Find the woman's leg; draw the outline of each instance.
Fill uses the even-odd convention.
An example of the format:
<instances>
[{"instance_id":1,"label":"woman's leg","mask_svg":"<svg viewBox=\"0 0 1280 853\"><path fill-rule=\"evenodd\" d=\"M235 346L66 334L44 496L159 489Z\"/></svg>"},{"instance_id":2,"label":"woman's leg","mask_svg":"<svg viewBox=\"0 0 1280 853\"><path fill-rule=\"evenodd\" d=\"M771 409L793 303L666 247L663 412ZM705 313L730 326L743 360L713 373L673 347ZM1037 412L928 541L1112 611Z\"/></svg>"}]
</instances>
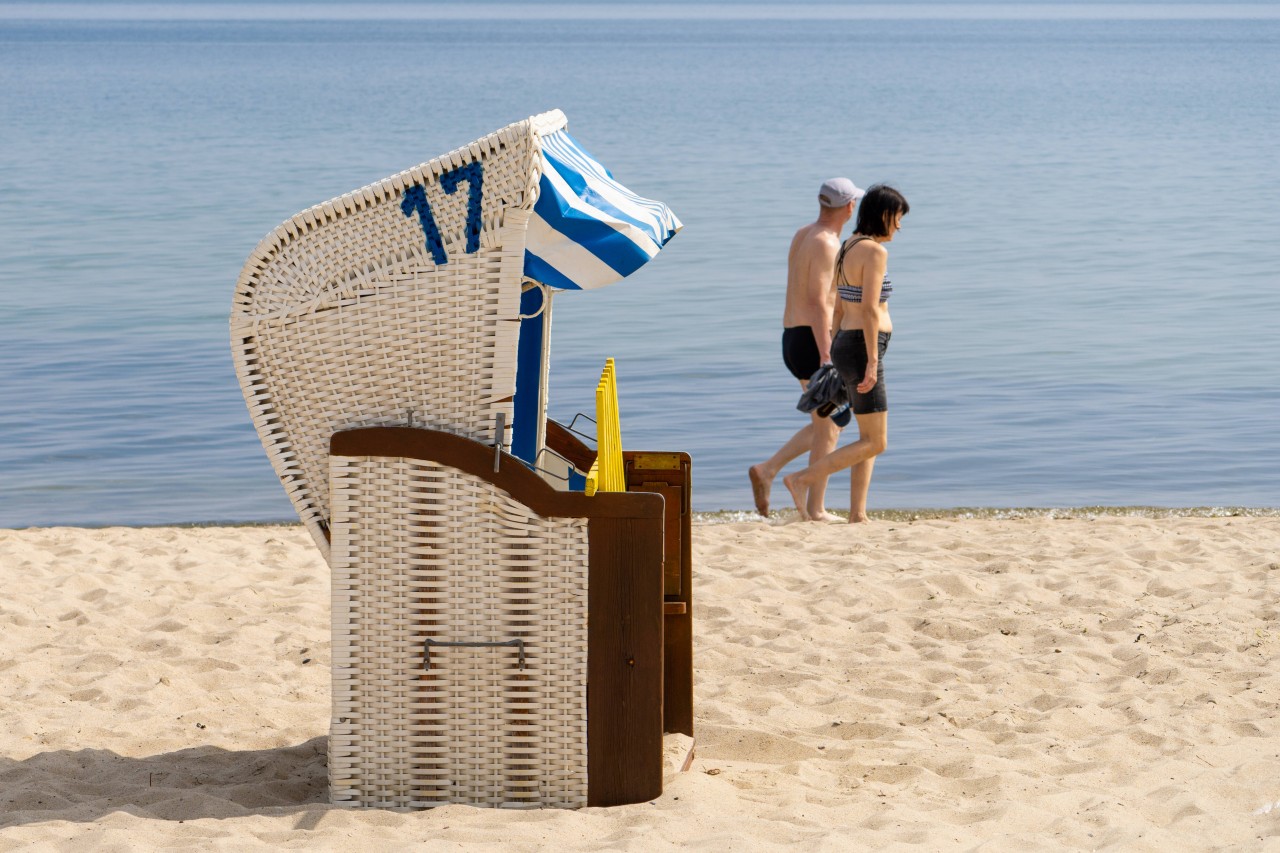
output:
<instances>
[{"instance_id":1,"label":"woman's leg","mask_svg":"<svg viewBox=\"0 0 1280 853\"><path fill-rule=\"evenodd\" d=\"M841 470L872 460L887 447L887 412L874 412L856 416L860 434L858 440L836 450L803 470L784 477L784 481L802 518L808 517L805 502L810 488L820 478L824 479ZM865 482L869 486L871 465L865 469ZM864 486L861 512L865 516L865 500L866 488ZM851 506L851 521L857 507Z\"/></svg>"},{"instance_id":2,"label":"woman's leg","mask_svg":"<svg viewBox=\"0 0 1280 853\"><path fill-rule=\"evenodd\" d=\"M849 523L861 523L869 520L866 509L866 504L869 486L875 461L875 456L852 466L851 470Z\"/></svg>"},{"instance_id":3,"label":"woman's leg","mask_svg":"<svg viewBox=\"0 0 1280 853\"><path fill-rule=\"evenodd\" d=\"M810 465L835 451L839 441L840 427L828 418L817 417L815 412L815 418L812 447L809 457ZM807 519L811 521L835 521L839 519L827 512L824 504L827 485L827 477L817 477L809 487L805 505Z\"/></svg>"}]
</instances>

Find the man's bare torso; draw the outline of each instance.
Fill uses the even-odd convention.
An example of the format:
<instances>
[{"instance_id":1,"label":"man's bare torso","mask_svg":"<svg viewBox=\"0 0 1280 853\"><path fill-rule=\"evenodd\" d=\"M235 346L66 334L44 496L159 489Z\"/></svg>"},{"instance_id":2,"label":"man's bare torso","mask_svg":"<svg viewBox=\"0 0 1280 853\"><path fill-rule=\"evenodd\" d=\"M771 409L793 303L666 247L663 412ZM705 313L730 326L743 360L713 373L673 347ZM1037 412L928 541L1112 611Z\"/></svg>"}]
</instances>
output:
<instances>
[{"instance_id":1,"label":"man's bare torso","mask_svg":"<svg viewBox=\"0 0 1280 853\"><path fill-rule=\"evenodd\" d=\"M832 258L839 248L840 242L839 233L815 221L799 229L794 236L789 253L786 301L783 319L783 327L808 326L830 328L836 297L835 289L831 286Z\"/></svg>"}]
</instances>

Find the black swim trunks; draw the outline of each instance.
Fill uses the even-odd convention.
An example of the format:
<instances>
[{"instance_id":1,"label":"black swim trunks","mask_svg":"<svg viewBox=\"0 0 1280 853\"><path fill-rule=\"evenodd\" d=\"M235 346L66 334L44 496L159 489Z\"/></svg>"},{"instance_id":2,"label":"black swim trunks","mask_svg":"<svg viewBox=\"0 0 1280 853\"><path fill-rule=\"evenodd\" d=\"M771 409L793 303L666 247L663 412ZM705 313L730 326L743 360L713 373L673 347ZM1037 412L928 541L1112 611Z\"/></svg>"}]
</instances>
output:
<instances>
[{"instance_id":1,"label":"black swim trunks","mask_svg":"<svg viewBox=\"0 0 1280 853\"><path fill-rule=\"evenodd\" d=\"M889 332L878 332L878 359L877 382L870 392L864 394L857 392L856 387L862 380L867 366L867 356L864 333L861 329L851 330L840 330L832 344L832 361L845 383L854 414L859 415L888 411L884 374L884 356L891 336Z\"/></svg>"},{"instance_id":2,"label":"black swim trunks","mask_svg":"<svg viewBox=\"0 0 1280 853\"><path fill-rule=\"evenodd\" d=\"M782 352L784 364L794 377L807 382L820 366L820 355L813 334L811 325L784 328L782 340Z\"/></svg>"}]
</instances>

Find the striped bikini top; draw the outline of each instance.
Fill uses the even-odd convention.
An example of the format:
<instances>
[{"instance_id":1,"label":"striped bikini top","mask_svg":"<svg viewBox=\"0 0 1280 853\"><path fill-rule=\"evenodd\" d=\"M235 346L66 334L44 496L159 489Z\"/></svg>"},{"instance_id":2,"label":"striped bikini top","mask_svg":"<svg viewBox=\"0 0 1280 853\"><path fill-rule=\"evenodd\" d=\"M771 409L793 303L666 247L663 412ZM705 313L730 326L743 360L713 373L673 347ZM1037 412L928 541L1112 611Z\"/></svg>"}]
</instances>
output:
<instances>
[{"instance_id":1,"label":"striped bikini top","mask_svg":"<svg viewBox=\"0 0 1280 853\"><path fill-rule=\"evenodd\" d=\"M837 288L839 296L845 302L862 303L862 287L858 285L852 285L847 282L843 268L843 263L847 250L857 243L872 238L860 235L845 242L840 251L836 263L838 274ZM893 290L892 285L887 275L883 279L880 295L880 303L887 302Z\"/></svg>"}]
</instances>

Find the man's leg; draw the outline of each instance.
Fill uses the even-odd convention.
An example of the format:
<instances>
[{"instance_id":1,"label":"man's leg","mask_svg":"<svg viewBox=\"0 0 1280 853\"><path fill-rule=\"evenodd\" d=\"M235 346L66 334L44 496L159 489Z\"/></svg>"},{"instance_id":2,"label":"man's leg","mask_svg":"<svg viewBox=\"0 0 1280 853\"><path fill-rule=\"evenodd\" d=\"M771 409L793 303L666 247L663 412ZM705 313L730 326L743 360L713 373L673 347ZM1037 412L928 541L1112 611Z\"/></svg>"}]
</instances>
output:
<instances>
[{"instance_id":1,"label":"man's leg","mask_svg":"<svg viewBox=\"0 0 1280 853\"><path fill-rule=\"evenodd\" d=\"M767 518L769 514L769 499L772 482L785 466L813 447L814 437L814 422L818 418L811 416L812 420L790 437L786 443L767 460L750 467L748 472L752 487L754 503L759 514ZM801 379L800 384L802 391L807 389L807 381Z\"/></svg>"},{"instance_id":2,"label":"man's leg","mask_svg":"<svg viewBox=\"0 0 1280 853\"><path fill-rule=\"evenodd\" d=\"M811 422L796 432L770 459L749 468L749 476L752 486L754 499L757 510L762 516L769 517L769 498L772 481L787 464L807 451L812 447L814 426Z\"/></svg>"}]
</instances>

